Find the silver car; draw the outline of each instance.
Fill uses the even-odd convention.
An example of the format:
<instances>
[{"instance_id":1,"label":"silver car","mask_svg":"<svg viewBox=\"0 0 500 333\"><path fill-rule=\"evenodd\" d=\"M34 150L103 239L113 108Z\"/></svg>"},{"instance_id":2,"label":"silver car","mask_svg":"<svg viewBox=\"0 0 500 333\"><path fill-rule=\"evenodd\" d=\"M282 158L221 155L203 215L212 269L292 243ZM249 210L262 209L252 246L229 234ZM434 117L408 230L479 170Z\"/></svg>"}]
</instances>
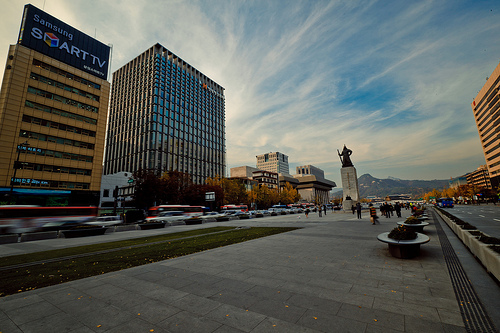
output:
<instances>
[{"instance_id":1,"label":"silver car","mask_svg":"<svg viewBox=\"0 0 500 333\"><path fill-rule=\"evenodd\" d=\"M147 220L149 221L147 222L165 222L178 221L182 221L188 218L190 218L182 211L163 211L157 216Z\"/></svg>"}]
</instances>

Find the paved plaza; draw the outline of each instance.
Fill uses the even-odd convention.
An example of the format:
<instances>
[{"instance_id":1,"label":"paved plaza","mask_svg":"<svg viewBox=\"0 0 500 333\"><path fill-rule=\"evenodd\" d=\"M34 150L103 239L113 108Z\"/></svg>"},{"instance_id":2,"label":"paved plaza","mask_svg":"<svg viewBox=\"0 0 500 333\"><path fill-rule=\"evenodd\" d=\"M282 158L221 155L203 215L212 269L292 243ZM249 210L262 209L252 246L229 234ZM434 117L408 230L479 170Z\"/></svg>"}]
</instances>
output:
<instances>
[{"instance_id":1,"label":"paved plaza","mask_svg":"<svg viewBox=\"0 0 500 333\"><path fill-rule=\"evenodd\" d=\"M378 241L376 235L393 229L401 218L380 218L380 225L371 225L366 211L360 221L351 213L330 212L321 218L314 212L306 219L303 214L221 222L192 226L175 226L161 230L129 231L76 239L57 239L0 245L0 256L16 254L151 235L160 232L173 232L224 225L229 226L293 226L301 229L151 264L0 298L0 333L21 332L212 332L216 333L233 332L467 332L457 299L438 235L438 223L442 227L492 322L499 328L500 288L453 235L445 224L433 213L425 232L431 239L429 243L422 245L420 257L404 260L391 257L387 245ZM409 215L409 211L403 211L403 218Z\"/></svg>"}]
</instances>

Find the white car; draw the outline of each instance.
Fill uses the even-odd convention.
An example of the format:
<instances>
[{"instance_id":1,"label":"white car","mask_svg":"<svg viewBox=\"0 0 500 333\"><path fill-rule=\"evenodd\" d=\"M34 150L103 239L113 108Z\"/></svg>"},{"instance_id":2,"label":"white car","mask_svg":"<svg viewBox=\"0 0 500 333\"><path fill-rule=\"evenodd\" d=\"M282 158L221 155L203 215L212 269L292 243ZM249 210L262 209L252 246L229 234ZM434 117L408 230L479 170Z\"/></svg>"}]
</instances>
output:
<instances>
[{"instance_id":1,"label":"white car","mask_svg":"<svg viewBox=\"0 0 500 333\"><path fill-rule=\"evenodd\" d=\"M120 216L100 216L102 217L97 217L91 221L85 222L85 224L103 226L111 226L123 223Z\"/></svg>"},{"instance_id":2,"label":"white car","mask_svg":"<svg viewBox=\"0 0 500 333\"><path fill-rule=\"evenodd\" d=\"M178 221L182 221L188 218L190 218L182 211L163 211L157 216L156 216L146 220L149 222L165 222Z\"/></svg>"},{"instance_id":3,"label":"white car","mask_svg":"<svg viewBox=\"0 0 500 333\"><path fill-rule=\"evenodd\" d=\"M199 216L199 218L204 219L216 219L218 217L223 216L225 215L217 212L207 212L205 215Z\"/></svg>"}]
</instances>

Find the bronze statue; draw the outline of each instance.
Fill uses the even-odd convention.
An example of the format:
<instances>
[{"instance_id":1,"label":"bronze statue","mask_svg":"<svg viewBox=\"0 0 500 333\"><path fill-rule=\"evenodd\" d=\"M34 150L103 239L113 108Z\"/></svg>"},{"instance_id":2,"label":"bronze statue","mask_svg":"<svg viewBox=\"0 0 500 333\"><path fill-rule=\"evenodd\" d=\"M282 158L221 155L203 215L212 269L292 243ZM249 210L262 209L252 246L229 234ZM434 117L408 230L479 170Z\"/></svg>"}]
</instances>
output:
<instances>
[{"instance_id":1,"label":"bronze statue","mask_svg":"<svg viewBox=\"0 0 500 333\"><path fill-rule=\"evenodd\" d=\"M345 144L344 146L341 154L338 150L337 148L337 151L339 156L342 164L342 167L349 167L353 166L353 164L350 158L351 153L352 155L352 150L348 149Z\"/></svg>"}]
</instances>

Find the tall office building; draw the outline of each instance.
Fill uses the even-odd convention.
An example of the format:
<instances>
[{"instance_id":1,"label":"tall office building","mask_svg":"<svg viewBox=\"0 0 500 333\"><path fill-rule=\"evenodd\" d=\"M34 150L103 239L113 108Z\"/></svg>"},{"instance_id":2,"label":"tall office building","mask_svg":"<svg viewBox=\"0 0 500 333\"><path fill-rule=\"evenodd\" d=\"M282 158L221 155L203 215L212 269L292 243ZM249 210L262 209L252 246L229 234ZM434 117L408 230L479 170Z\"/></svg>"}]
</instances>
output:
<instances>
[{"instance_id":1,"label":"tall office building","mask_svg":"<svg viewBox=\"0 0 500 333\"><path fill-rule=\"evenodd\" d=\"M288 156L279 152L272 152L256 156L257 160L257 164L256 165L257 169L262 170L288 175L289 171Z\"/></svg>"},{"instance_id":2,"label":"tall office building","mask_svg":"<svg viewBox=\"0 0 500 333\"><path fill-rule=\"evenodd\" d=\"M113 73L110 113L107 136L107 147L104 168L104 174L112 174L122 171L134 172L140 169L154 169L161 172L174 170L190 174L195 183L202 184L207 177L225 176L225 105L224 88L219 85L160 44L156 44L134 59Z\"/></svg>"},{"instance_id":3,"label":"tall office building","mask_svg":"<svg viewBox=\"0 0 500 333\"><path fill-rule=\"evenodd\" d=\"M474 99L471 105L474 115L480 138L491 182L493 188L500 186L500 96L500 62L482 88Z\"/></svg>"},{"instance_id":4,"label":"tall office building","mask_svg":"<svg viewBox=\"0 0 500 333\"><path fill-rule=\"evenodd\" d=\"M110 48L85 34L31 5L25 5L20 32L17 44L10 46L0 94L0 191L4 194L2 202L41 204L67 203L71 205L98 205L110 85L107 79Z\"/></svg>"}]
</instances>

